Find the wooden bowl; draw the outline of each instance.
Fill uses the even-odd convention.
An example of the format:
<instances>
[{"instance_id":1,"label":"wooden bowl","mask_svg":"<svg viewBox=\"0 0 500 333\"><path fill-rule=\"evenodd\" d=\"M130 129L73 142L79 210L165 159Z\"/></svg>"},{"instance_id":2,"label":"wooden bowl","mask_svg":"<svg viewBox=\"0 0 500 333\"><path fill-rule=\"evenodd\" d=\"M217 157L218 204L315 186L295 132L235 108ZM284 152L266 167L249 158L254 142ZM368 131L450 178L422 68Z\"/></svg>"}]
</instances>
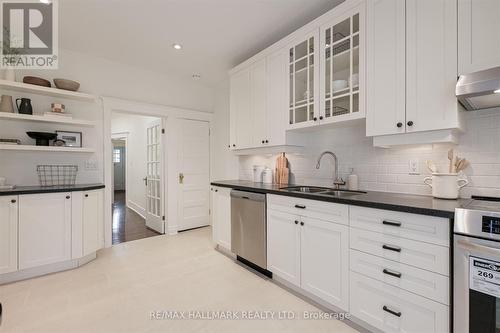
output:
<instances>
[{"instance_id":1,"label":"wooden bowl","mask_svg":"<svg viewBox=\"0 0 500 333\"><path fill-rule=\"evenodd\" d=\"M42 78L31 76L24 76L23 81L23 83L31 84L41 86L47 87L51 87L51 82Z\"/></svg>"},{"instance_id":2,"label":"wooden bowl","mask_svg":"<svg viewBox=\"0 0 500 333\"><path fill-rule=\"evenodd\" d=\"M57 78L55 79L53 79L55 86L60 89L72 91L76 91L79 89L80 85L80 83L75 81L65 79Z\"/></svg>"}]
</instances>

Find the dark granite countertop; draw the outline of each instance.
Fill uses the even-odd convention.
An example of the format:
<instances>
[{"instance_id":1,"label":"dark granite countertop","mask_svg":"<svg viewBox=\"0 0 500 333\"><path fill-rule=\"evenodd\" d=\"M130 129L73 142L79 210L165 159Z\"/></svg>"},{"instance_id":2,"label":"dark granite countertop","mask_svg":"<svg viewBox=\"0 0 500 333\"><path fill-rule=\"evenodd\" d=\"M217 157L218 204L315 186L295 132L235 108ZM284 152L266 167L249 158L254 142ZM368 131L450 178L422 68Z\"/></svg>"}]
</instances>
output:
<instances>
[{"instance_id":1,"label":"dark granite countertop","mask_svg":"<svg viewBox=\"0 0 500 333\"><path fill-rule=\"evenodd\" d=\"M68 192L85 191L90 190L101 189L106 186L103 184L75 184L77 185L65 186L52 186L48 187L36 186L18 186L13 189L5 190L0 190L0 196L18 195L29 194L47 193Z\"/></svg>"},{"instance_id":2,"label":"dark granite countertop","mask_svg":"<svg viewBox=\"0 0 500 333\"><path fill-rule=\"evenodd\" d=\"M276 194L315 200L367 207L425 215L454 219L455 208L460 208L470 202L470 199L447 200L441 199L436 199L429 196L382 192L369 192L348 197L335 197L318 194L296 192L292 192L280 189L282 186L268 184L256 183L250 181L234 180L228 180L224 181L215 181L211 183L214 186L224 187L260 193Z\"/></svg>"}]
</instances>

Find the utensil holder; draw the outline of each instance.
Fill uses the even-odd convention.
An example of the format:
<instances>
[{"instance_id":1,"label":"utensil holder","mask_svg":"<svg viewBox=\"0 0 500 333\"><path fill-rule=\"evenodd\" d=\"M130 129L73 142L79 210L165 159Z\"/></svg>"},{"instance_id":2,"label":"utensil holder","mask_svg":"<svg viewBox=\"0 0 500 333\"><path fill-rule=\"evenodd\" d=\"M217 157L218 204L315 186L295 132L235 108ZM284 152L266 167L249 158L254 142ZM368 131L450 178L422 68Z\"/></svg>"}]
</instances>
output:
<instances>
[{"instance_id":1,"label":"utensil holder","mask_svg":"<svg viewBox=\"0 0 500 333\"><path fill-rule=\"evenodd\" d=\"M432 188L432 193L433 197L441 199L457 199L459 196L459 191L462 187L466 186L469 182L465 179L459 179L457 173L433 173L431 177L424 178L424 183Z\"/></svg>"}]
</instances>

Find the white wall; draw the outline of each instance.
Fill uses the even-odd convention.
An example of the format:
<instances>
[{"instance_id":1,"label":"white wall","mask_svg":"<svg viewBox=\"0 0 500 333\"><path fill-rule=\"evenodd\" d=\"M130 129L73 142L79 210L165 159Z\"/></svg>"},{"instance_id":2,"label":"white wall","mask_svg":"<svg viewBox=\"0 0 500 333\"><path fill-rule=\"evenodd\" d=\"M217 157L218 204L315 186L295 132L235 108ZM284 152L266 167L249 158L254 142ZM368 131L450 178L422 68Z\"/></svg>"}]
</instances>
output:
<instances>
[{"instance_id":1,"label":"white wall","mask_svg":"<svg viewBox=\"0 0 500 333\"><path fill-rule=\"evenodd\" d=\"M167 76L150 71L142 70L85 54L66 50L60 50L60 65L58 70L20 71L18 75L18 81L22 81L22 77L27 74L39 76L48 79L60 77L78 80L81 84L80 91L92 93L99 96L111 96L130 100L141 101L195 110L207 111L211 112L213 108L213 90L197 82L173 76ZM35 144L25 135L26 130L41 131L70 130L83 132L83 146L96 149L96 154L43 153L0 151L0 176L6 176L8 182L19 185L37 185L36 164L75 164L79 166L78 183L103 183L103 147L102 107L100 103L86 103L13 92L1 90L0 94L11 94L14 98L25 97L31 98L35 113L41 113L49 111L51 102L60 102L65 104L69 112L73 113L75 118L94 120L98 122L96 127L90 128L0 120L0 137L4 138L8 137L19 138L26 144ZM84 165L89 161L97 165L97 170L87 170Z\"/></svg>"},{"instance_id":2,"label":"white wall","mask_svg":"<svg viewBox=\"0 0 500 333\"><path fill-rule=\"evenodd\" d=\"M318 156L323 150L330 150L336 153L339 159L341 176L346 179L350 168L354 168L355 173L359 175L361 189L368 190L430 195L431 189L423 183L423 178L430 173L425 164L425 160L433 160L444 172L448 166L447 149L454 148L460 156L468 159L472 166L464 171L471 183L462 190L461 197L468 197L472 194L500 197L500 109L465 113L467 131L461 136L459 145L425 145L410 147L385 149L373 147L371 138L365 137L365 126L359 125L348 128L338 128L302 134L302 139L305 145L302 153L287 154L292 174L292 181L299 184L331 185L333 181L333 163L331 157L325 156L319 171L315 167ZM262 155L240 156L240 179L252 180L252 166L256 164L274 167L276 156ZM409 161L412 157L419 160L420 175L408 175Z\"/></svg>"},{"instance_id":3,"label":"white wall","mask_svg":"<svg viewBox=\"0 0 500 333\"><path fill-rule=\"evenodd\" d=\"M143 178L146 177L147 171L146 161L147 157L146 144L147 146L147 126L159 118L119 113L113 112L111 121L112 133L128 133L127 139L126 174L126 188L127 206L131 207L144 216L146 207L146 187Z\"/></svg>"}]
</instances>

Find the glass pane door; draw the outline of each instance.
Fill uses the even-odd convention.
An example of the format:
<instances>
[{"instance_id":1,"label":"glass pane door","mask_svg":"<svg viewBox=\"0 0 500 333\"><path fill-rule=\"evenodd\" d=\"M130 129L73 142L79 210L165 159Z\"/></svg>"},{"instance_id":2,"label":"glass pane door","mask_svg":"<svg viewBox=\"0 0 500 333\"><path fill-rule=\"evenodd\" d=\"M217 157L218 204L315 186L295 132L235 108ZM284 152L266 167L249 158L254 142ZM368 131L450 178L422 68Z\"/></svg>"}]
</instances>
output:
<instances>
[{"instance_id":1,"label":"glass pane door","mask_svg":"<svg viewBox=\"0 0 500 333\"><path fill-rule=\"evenodd\" d=\"M289 124L297 124L312 121L314 117L314 65L315 67L314 58L315 53L314 44L314 37L310 37L299 44L294 46L289 49L289 118Z\"/></svg>"},{"instance_id":2,"label":"glass pane door","mask_svg":"<svg viewBox=\"0 0 500 333\"><path fill-rule=\"evenodd\" d=\"M359 112L359 18L359 14L356 14L326 29L325 34L324 46L325 66L325 94L323 97L325 100L323 113L326 119L342 115Z\"/></svg>"}]
</instances>

